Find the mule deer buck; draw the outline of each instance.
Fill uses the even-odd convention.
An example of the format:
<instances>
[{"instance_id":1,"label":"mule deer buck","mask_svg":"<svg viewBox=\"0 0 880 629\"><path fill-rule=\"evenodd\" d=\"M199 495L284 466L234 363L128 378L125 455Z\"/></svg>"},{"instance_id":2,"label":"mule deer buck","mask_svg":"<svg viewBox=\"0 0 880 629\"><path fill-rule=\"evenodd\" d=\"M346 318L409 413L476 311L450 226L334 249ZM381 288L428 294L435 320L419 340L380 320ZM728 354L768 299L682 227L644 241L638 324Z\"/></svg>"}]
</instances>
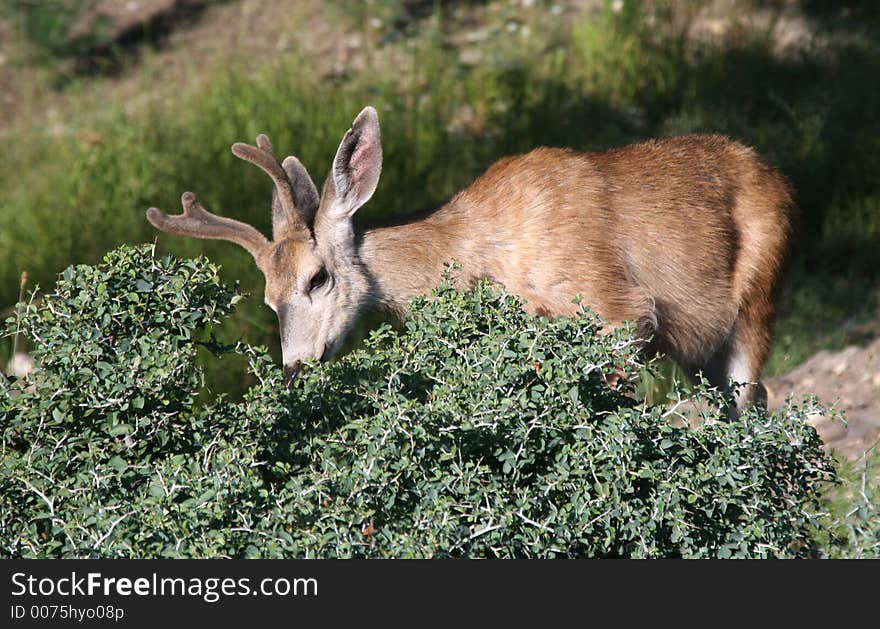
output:
<instances>
[{"instance_id":1,"label":"mule deer buck","mask_svg":"<svg viewBox=\"0 0 880 629\"><path fill-rule=\"evenodd\" d=\"M578 295L611 324L632 320L652 349L666 352L691 373L702 371L710 382L723 389L735 383L751 383L736 392L736 409L766 396L759 380L771 340L775 296L789 239L794 202L786 181L750 149L719 135L695 135L651 141L597 153L545 147L498 161L469 186L428 217L395 226L364 228L353 224L353 216L375 193L383 163L377 112L369 106L360 113L342 139L321 195L298 158L289 156L279 163L265 134L257 137L256 146L235 143L231 152L265 171L274 180L272 242L248 224L208 213L190 191L182 194L183 214L171 217L151 207L146 216L158 230L174 234L232 241L248 250L265 276L265 301L279 317L285 382L300 374L305 360L330 358L337 352L361 311L372 306L402 313L411 299L438 285L448 262L458 260L462 283L488 278L526 300L528 310L548 316L572 315L579 309L572 301Z\"/></svg>"}]
</instances>

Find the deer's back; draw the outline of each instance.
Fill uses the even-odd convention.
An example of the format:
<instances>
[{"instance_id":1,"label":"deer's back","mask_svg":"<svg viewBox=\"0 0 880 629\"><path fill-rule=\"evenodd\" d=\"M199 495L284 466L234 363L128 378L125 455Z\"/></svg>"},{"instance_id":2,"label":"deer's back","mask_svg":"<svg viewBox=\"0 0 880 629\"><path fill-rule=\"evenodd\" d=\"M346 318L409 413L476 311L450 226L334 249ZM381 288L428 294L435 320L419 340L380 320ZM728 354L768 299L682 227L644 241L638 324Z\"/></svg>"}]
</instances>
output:
<instances>
[{"instance_id":1,"label":"deer's back","mask_svg":"<svg viewBox=\"0 0 880 629\"><path fill-rule=\"evenodd\" d=\"M699 353L729 332L744 293L760 267L777 264L783 255L789 232L791 198L784 180L747 147L718 135L696 135L645 142L603 152L578 152L564 149L544 148L499 161L447 205L445 218L465 233L459 257L476 261L474 267L528 301L532 310L552 315L574 313L573 296L579 294L608 320L624 320L648 302L670 344L684 354Z\"/></svg>"}]
</instances>

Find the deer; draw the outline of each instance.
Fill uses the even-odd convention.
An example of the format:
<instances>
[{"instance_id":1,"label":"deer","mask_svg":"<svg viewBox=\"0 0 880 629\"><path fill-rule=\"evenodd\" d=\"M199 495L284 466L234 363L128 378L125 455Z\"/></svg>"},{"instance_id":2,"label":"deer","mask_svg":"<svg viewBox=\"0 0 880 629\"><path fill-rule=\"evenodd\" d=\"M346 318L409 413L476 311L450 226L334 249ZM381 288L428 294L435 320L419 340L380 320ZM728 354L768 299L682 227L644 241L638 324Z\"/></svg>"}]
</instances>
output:
<instances>
[{"instance_id":1,"label":"deer","mask_svg":"<svg viewBox=\"0 0 880 629\"><path fill-rule=\"evenodd\" d=\"M267 136L260 133L254 145L234 143L232 154L262 169L273 180L271 241L251 225L207 212L191 191L182 195L183 214L169 215L150 207L146 218L160 231L183 236L231 241L249 251L265 278L264 302L278 315L285 385L301 375L308 361L332 359L362 312L380 308L403 317L411 300L439 286L450 261L458 262L458 282L466 286L484 278L523 299L527 311L547 317L574 316L579 312L578 298L613 327L631 321L648 350L667 354L690 374L703 374L710 384L728 392L732 403L728 413L735 418L747 404L765 404L766 392L760 380L772 339L776 299L792 237L796 207L788 181L752 149L722 135L706 134L653 139L603 151L542 147L495 162L471 184L428 215L390 225L360 226L352 219L375 193L383 165L378 113L369 105L360 112L343 136L320 194L303 164L292 154L279 161Z\"/></svg>"}]
</instances>

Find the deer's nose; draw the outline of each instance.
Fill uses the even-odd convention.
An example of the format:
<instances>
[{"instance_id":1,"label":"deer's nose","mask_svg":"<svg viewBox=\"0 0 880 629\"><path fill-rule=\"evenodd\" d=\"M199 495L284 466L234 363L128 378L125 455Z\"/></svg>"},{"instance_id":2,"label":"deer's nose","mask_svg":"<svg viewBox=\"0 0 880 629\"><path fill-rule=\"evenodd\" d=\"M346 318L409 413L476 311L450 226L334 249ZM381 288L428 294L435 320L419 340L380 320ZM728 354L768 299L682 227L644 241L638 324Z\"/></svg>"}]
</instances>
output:
<instances>
[{"instance_id":1,"label":"deer's nose","mask_svg":"<svg viewBox=\"0 0 880 629\"><path fill-rule=\"evenodd\" d=\"M300 377L303 373L303 364L300 360L290 364L285 364L283 368L283 378L285 386L289 386L293 379Z\"/></svg>"}]
</instances>

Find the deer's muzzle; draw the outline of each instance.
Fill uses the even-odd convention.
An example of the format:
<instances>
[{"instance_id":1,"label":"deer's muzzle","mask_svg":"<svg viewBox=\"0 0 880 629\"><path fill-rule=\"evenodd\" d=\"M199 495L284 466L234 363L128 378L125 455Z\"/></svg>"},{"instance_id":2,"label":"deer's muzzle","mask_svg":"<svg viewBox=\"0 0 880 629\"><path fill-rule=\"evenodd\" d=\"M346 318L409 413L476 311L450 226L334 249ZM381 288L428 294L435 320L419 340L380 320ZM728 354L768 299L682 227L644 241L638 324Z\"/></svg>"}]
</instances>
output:
<instances>
[{"instance_id":1,"label":"deer's muzzle","mask_svg":"<svg viewBox=\"0 0 880 629\"><path fill-rule=\"evenodd\" d=\"M289 386L294 379L299 377L304 373L303 364L301 361L297 361L288 365L284 365L283 370L283 379L285 386Z\"/></svg>"}]
</instances>

